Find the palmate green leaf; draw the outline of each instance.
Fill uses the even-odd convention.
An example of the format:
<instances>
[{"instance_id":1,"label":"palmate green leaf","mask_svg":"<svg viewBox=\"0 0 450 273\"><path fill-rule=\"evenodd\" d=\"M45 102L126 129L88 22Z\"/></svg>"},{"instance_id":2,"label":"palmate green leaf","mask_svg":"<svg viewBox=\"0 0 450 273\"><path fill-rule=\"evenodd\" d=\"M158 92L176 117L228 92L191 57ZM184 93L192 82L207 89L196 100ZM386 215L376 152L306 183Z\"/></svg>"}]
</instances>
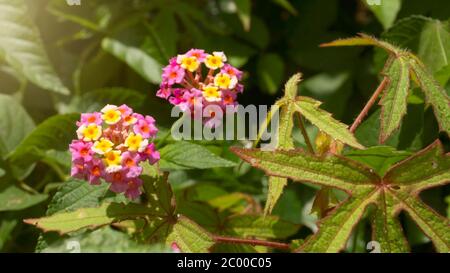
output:
<instances>
[{"instance_id":1,"label":"palmate green leaf","mask_svg":"<svg viewBox=\"0 0 450 273\"><path fill-rule=\"evenodd\" d=\"M409 67L408 60L402 57L391 59L384 73L386 77L388 77L389 81L386 87L382 98L379 104L382 105L381 116L380 138L379 142L384 143L387 139L395 130L399 128L402 119L407 111L407 99L410 86Z\"/></svg>"},{"instance_id":2,"label":"palmate green leaf","mask_svg":"<svg viewBox=\"0 0 450 273\"><path fill-rule=\"evenodd\" d=\"M254 166L263 170L268 174L292 179L296 181L313 183L345 190L350 196L334 209L324 218L320 221L318 232L305 242L299 250L306 252L336 252L343 249L353 229L366 210L369 205L374 204L377 209L373 217L374 236L381 244L381 252L404 252L409 249L402 234L400 226L395 218L402 210L407 212L423 231L432 241L439 252L448 252L450 248L450 228L449 219L439 215L421 201L418 196L420 192L426 189L450 183L450 174L449 170L450 158L448 154L444 154L443 148L438 140L427 148L400 162L391 167L383 177L378 176L375 171L351 160L333 155L329 155L321 159L310 155L301 150L268 152L252 149L232 148L237 155Z\"/></svg>"},{"instance_id":3,"label":"palmate green leaf","mask_svg":"<svg viewBox=\"0 0 450 273\"><path fill-rule=\"evenodd\" d=\"M345 158L332 155L327 155L323 157L312 155L305 152L301 149L289 150L279 150L276 152L265 152L258 149L244 149L233 147L230 149L244 160L248 162L253 166L264 170L267 175L289 178L298 181L308 182L337 188L351 193L358 186L363 188L372 186L380 181L379 177L369 168L357 162Z\"/></svg>"},{"instance_id":4,"label":"palmate green leaf","mask_svg":"<svg viewBox=\"0 0 450 273\"><path fill-rule=\"evenodd\" d=\"M18 144L34 129L35 125L33 121L24 108L15 100L11 97L6 95L0 94L0 116L2 117L0 120L0 154L5 156L15 149Z\"/></svg>"},{"instance_id":5,"label":"palmate green leaf","mask_svg":"<svg viewBox=\"0 0 450 273\"><path fill-rule=\"evenodd\" d=\"M46 232L51 231L56 231L62 234L82 229L88 227L93 228L106 225L124 220L148 216L156 216L154 209L134 203L125 204L111 203L103 203L100 207L92 208L86 208L78 209L72 212L65 212L59 213L46 217L35 219L26 219L24 223L32 224Z\"/></svg>"},{"instance_id":6,"label":"palmate green leaf","mask_svg":"<svg viewBox=\"0 0 450 273\"><path fill-rule=\"evenodd\" d=\"M151 83L155 84L159 84L161 80L160 76L162 67L158 62L138 48L126 45L117 40L106 38L102 42L102 48L117 58L124 62L145 79Z\"/></svg>"},{"instance_id":7,"label":"palmate green leaf","mask_svg":"<svg viewBox=\"0 0 450 273\"><path fill-rule=\"evenodd\" d=\"M359 149L363 149L365 147L358 143L358 142L352 133L348 130L348 126L332 118L331 114L319 108L322 102L320 102L308 97L297 97L296 102L295 100L296 110L298 112L321 130L330 136L334 139L348 145Z\"/></svg>"},{"instance_id":8,"label":"palmate green leaf","mask_svg":"<svg viewBox=\"0 0 450 273\"><path fill-rule=\"evenodd\" d=\"M0 58L4 58L9 65L22 74L30 81L42 88L48 90L61 94L68 95L69 91L64 85L54 70L45 51L39 31L31 19L26 4L24 0L0 0L0 23L3 27L0 30Z\"/></svg>"},{"instance_id":9,"label":"palmate green leaf","mask_svg":"<svg viewBox=\"0 0 450 273\"><path fill-rule=\"evenodd\" d=\"M406 85L409 85L406 80L407 77L405 69L408 68L410 78L414 79L424 92L428 103L432 105L436 117L440 126L440 129L446 132L450 135L450 101L444 88L440 86L438 82L434 79L432 75L424 66L418 57L407 51L394 46L388 43L361 33L359 37L338 40L321 45L326 47L331 46L344 46L367 45L377 46L385 50L400 63L389 63L392 59L388 60L388 65L387 76L392 77L391 82L397 82L399 87L395 93L392 92L386 93L382 103L384 110L388 115L388 122L384 120L386 114L382 114L382 129L380 133L380 141L386 140L390 133L399 126L398 121L404 114L405 103L403 101L405 95ZM395 106L389 104L391 100L396 102ZM394 109L391 111L385 111L390 109Z\"/></svg>"},{"instance_id":10,"label":"palmate green leaf","mask_svg":"<svg viewBox=\"0 0 450 273\"><path fill-rule=\"evenodd\" d=\"M14 185L10 186L0 190L0 212L5 211L15 211L25 209L31 207L44 201L48 198L48 194L32 194L25 191L21 189Z\"/></svg>"},{"instance_id":11,"label":"palmate green leaf","mask_svg":"<svg viewBox=\"0 0 450 273\"><path fill-rule=\"evenodd\" d=\"M171 232L169 236L167 237L166 242L167 245L171 246L175 243L178 248L183 252L192 253L204 253L209 252L209 250L215 243L212 235L191 220L181 215L173 227Z\"/></svg>"},{"instance_id":12,"label":"palmate green leaf","mask_svg":"<svg viewBox=\"0 0 450 273\"><path fill-rule=\"evenodd\" d=\"M294 122L294 115L298 112L321 130L337 140L354 147L361 148L365 148L358 143L355 137L348 131L347 126L332 118L330 113L320 109L320 102L310 98L306 97L297 96L298 88L298 84L301 79L301 74L299 73L291 77L285 86L285 95L274 104L279 108L280 115L278 129L278 138L275 148L288 150L294 148L292 133ZM284 187L287 185L287 179L280 177L269 177L269 183L268 195L265 210L265 214L270 213L283 192ZM264 130L270 119L268 118L265 124L260 130Z\"/></svg>"},{"instance_id":13,"label":"palmate green leaf","mask_svg":"<svg viewBox=\"0 0 450 273\"><path fill-rule=\"evenodd\" d=\"M247 237L270 238L284 239L295 234L299 230L299 225L284 221L275 216L241 215L237 215L228 218L224 225L224 232L231 235L235 234L241 237Z\"/></svg>"},{"instance_id":14,"label":"palmate green leaf","mask_svg":"<svg viewBox=\"0 0 450 273\"><path fill-rule=\"evenodd\" d=\"M214 154L204 147L200 145L184 141L180 141L164 146L160 151L161 159L159 163L162 170L203 169L221 167L231 167L235 166L235 163L222 158Z\"/></svg>"},{"instance_id":15,"label":"palmate green leaf","mask_svg":"<svg viewBox=\"0 0 450 273\"><path fill-rule=\"evenodd\" d=\"M441 129L450 135L450 101L444 88L441 86L439 84L421 63L416 59L411 58L410 61L412 72L415 76L415 78L423 91L424 91L427 103L431 104Z\"/></svg>"},{"instance_id":16,"label":"palmate green leaf","mask_svg":"<svg viewBox=\"0 0 450 273\"><path fill-rule=\"evenodd\" d=\"M54 115L43 122L37 127L25 138L8 158L14 176L19 179L23 179L27 169L35 162L45 156L45 151L50 150L66 151L70 143L74 136L76 129L76 122L79 118L79 114Z\"/></svg>"},{"instance_id":17,"label":"palmate green leaf","mask_svg":"<svg viewBox=\"0 0 450 273\"><path fill-rule=\"evenodd\" d=\"M400 222L396 218L398 211L395 207L395 201L393 200L393 196L384 194L382 191L378 198L380 199L376 202L382 205L377 207L372 219L373 240L379 242L382 247L381 252L388 253L400 253L409 252L410 249L407 241L404 235Z\"/></svg>"},{"instance_id":18,"label":"palmate green leaf","mask_svg":"<svg viewBox=\"0 0 450 273\"><path fill-rule=\"evenodd\" d=\"M442 185L446 183L450 180L450 156L443 156L443 148L436 143L419 152L413 156L399 163L393 168L386 173L384 179L395 181L397 185L404 187L413 194L418 194L421 190ZM410 171L416 169L420 171Z\"/></svg>"}]
</instances>

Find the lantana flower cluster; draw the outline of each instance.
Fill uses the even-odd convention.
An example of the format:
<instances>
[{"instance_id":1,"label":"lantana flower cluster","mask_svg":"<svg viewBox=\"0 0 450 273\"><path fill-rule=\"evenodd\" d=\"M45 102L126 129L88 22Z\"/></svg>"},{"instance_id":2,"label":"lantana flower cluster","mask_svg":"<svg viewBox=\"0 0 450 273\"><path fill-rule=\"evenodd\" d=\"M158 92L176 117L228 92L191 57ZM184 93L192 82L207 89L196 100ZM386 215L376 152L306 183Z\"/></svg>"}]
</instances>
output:
<instances>
[{"instance_id":1,"label":"lantana flower cluster","mask_svg":"<svg viewBox=\"0 0 450 273\"><path fill-rule=\"evenodd\" d=\"M208 105L216 105L224 109L229 105L235 106L237 103L236 99L238 93L243 93L243 85L239 83L242 77L242 72L228 63L226 55L222 52L214 52L210 55L201 49L192 49L184 54L179 55L170 59L169 64L163 69L161 86L156 95L167 100L172 104L179 107L184 112L189 110L192 114L195 106L204 107Z\"/></svg>"},{"instance_id":2,"label":"lantana flower cluster","mask_svg":"<svg viewBox=\"0 0 450 273\"><path fill-rule=\"evenodd\" d=\"M158 131L153 117L134 113L132 109L126 105L117 106L113 105L107 105L99 112L81 114L81 119L77 123L77 139L72 141L69 147L72 157L72 164L71 177L88 180L90 184L99 185L102 179L111 184L110 190L117 193L123 193L131 200L141 195L142 180L138 178L143 170L140 164L145 161L154 164L161 158L152 141Z\"/></svg>"}]
</instances>

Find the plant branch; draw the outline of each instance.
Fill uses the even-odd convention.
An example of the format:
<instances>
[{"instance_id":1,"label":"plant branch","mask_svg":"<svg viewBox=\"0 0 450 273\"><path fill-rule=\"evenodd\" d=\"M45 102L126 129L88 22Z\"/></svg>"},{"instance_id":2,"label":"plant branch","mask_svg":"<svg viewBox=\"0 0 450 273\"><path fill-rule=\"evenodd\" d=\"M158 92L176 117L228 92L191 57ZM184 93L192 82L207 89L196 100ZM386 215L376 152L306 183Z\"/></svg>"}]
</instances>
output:
<instances>
[{"instance_id":1,"label":"plant branch","mask_svg":"<svg viewBox=\"0 0 450 273\"><path fill-rule=\"evenodd\" d=\"M230 237L216 236L212 237L216 243L223 243L240 244L244 244L256 246L256 245L260 246L264 246L272 248L287 250L290 250L290 245L285 243L273 242L254 239L246 239Z\"/></svg>"},{"instance_id":2,"label":"plant branch","mask_svg":"<svg viewBox=\"0 0 450 273\"><path fill-rule=\"evenodd\" d=\"M315 152L313 146L311 142L308 134L304 125L303 119L300 113L298 113L297 118L298 116L298 121L301 132L305 140L305 142L307 146L309 151L313 154L315 154Z\"/></svg>"},{"instance_id":3,"label":"plant branch","mask_svg":"<svg viewBox=\"0 0 450 273\"><path fill-rule=\"evenodd\" d=\"M354 122L350 128L350 132L354 133L357 128L361 123L364 118L368 113L371 108L377 100L382 91L383 91L388 83L389 79L385 76L383 80L380 84L367 103Z\"/></svg>"}]
</instances>

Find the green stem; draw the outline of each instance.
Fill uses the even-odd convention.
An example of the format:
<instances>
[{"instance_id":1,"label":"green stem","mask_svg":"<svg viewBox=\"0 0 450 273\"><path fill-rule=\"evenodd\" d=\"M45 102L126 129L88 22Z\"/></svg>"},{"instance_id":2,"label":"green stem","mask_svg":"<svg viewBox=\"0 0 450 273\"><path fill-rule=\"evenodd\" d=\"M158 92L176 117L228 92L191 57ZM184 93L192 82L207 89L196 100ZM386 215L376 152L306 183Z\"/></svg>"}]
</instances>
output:
<instances>
[{"instance_id":1,"label":"green stem","mask_svg":"<svg viewBox=\"0 0 450 273\"><path fill-rule=\"evenodd\" d=\"M298 116L298 121L301 132L305 140L305 142L310 153L315 154L315 153L314 149L307 132L305 126L304 127L304 122L302 117L300 113L298 113L297 118Z\"/></svg>"}]
</instances>

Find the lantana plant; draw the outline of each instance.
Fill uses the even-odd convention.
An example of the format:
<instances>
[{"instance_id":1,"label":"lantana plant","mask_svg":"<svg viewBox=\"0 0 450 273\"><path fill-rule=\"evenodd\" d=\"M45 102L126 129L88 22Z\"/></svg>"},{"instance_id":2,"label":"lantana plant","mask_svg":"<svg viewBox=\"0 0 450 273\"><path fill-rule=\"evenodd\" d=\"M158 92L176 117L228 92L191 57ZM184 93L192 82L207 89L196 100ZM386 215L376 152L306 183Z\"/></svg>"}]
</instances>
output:
<instances>
[{"instance_id":1,"label":"lantana plant","mask_svg":"<svg viewBox=\"0 0 450 273\"><path fill-rule=\"evenodd\" d=\"M71 176L86 180L95 185L99 185L102 179L111 184L110 190L117 193L124 192L127 197L131 199L137 198L141 193L142 180L138 177L142 174L141 162L147 161L152 165L159 160L160 156L152 141L158 131L153 117L134 113L132 109L126 105L117 106L113 105L106 105L100 112L86 113L81 114L81 120L77 122L77 133L78 139L72 141L70 145L70 151L72 155L72 165Z\"/></svg>"},{"instance_id":2,"label":"lantana plant","mask_svg":"<svg viewBox=\"0 0 450 273\"><path fill-rule=\"evenodd\" d=\"M169 101L172 105L180 107L183 112L189 111L194 114L194 108L198 107L200 109L209 105L216 105L225 110L225 106L233 106L237 104L237 95L243 92L244 86L239 82L242 78L243 72L227 63L227 56L222 52L214 52L210 55L201 49L192 49L187 52L176 57L171 58L168 65L163 68L162 78L162 82L156 95ZM205 119L204 121L208 126L208 122L216 117L214 112L210 114L211 119Z\"/></svg>"},{"instance_id":3,"label":"lantana plant","mask_svg":"<svg viewBox=\"0 0 450 273\"><path fill-rule=\"evenodd\" d=\"M161 156L167 167L153 166L144 171L141 164L146 161L153 165L161 158L152 141L157 131L154 118L135 113L127 106L106 105L100 112L82 114L77 124L77 138L70 146L73 164L72 175L97 186L102 179L111 184L110 189L115 192L123 192L130 200L144 194L137 202L109 203L99 197L95 207L83 207L65 211L68 207L54 205L63 202L64 196L55 196L51 206L59 208L58 212L42 218L24 220L46 231L56 231L62 234L71 234L82 229L111 225L128 232L139 242L147 244L156 242L163 243L174 252L221 252L223 245L231 245L240 251L268 251L274 249L303 252L337 252L344 249L355 227L367 212L372 221L373 239L380 243L381 252L408 252L410 248L397 217L401 211L406 211L431 240L438 252L449 252L450 244L448 218L442 217L420 200L419 194L429 188L448 184L450 160L439 140L416 154L381 154L383 165L357 161L358 155L377 157L377 150L385 147L364 147L353 134L379 94L375 95L350 127L333 118L331 114L320 108L321 103L311 98L297 95L301 74L296 74L286 84L284 96L274 104L281 110L275 151L257 150L258 140L252 149L234 147L230 150L253 167L263 170L269 176L267 201L264 216L257 201L250 196L242 193L212 195L211 199L199 201L194 194L175 194L169 182L169 173L161 171L177 164L168 161L183 160L178 169L189 169L185 162L195 157L203 157L201 168L215 157L208 151L198 150L193 143L184 142L161 147ZM222 107L236 104L236 96L243 89L239 82L243 73L227 64L224 53L205 54L203 50L194 49L170 60L170 64L163 70L163 83L156 94L187 112L197 106L212 104ZM308 182L319 187L311 210L318 212L317 230L314 235L298 240L279 242L298 234L299 226L271 214L289 180L302 183ZM293 137L295 117L308 150L296 148ZM305 125L305 119L320 130L315 142L310 141ZM348 198L331 202L336 189L341 190ZM436 107L442 118L448 114L448 107ZM441 92L441 88L434 84L431 93ZM273 117L272 111L263 126L268 126ZM224 167L236 166L221 158ZM418 75L432 79L429 75L419 70ZM79 180L69 182L69 189L72 184L79 185ZM202 65L209 69L203 72ZM439 93L447 102L447 97Z\"/></svg>"}]
</instances>

